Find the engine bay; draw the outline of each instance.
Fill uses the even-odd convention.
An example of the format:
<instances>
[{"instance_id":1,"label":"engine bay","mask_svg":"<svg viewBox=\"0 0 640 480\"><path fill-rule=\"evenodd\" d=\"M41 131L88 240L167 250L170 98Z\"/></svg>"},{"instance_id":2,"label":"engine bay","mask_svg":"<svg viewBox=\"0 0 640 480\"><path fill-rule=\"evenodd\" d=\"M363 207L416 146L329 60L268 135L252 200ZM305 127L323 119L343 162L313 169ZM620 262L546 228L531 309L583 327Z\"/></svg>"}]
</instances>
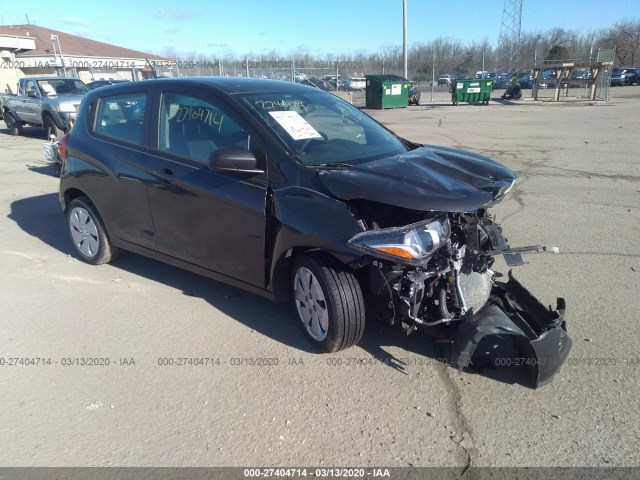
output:
<instances>
[{"instance_id":1,"label":"engine bay","mask_svg":"<svg viewBox=\"0 0 640 480\"><path fill-rule=\"evenodd\" d=\"M483 338L495 335L500 337L509 336L522 354L527 356L528 374L534 387L546 384L565 359L571 347L564 318L565 301L558 297L556 309L546 308L509 273L507 282L498 281L503 275L492 270L496 255L503 255L509 266L523 266L522 252L557 252L557 248L537 245L511 249L502 233L502 229L484 207L471 213L425 212L360 200L351 202L349 206L356 219L366 231L349 240L352 246L370 254L361 269L363 281L367 283L383 320L392 325L398 325L407 335L418 330L440 339L447 339L454 348L453 361L460 370L473 364L474 351ZM414 245L421 242L422 249ZM380 235L380 242L373 236Z\"/></svg>"}]
</instances>

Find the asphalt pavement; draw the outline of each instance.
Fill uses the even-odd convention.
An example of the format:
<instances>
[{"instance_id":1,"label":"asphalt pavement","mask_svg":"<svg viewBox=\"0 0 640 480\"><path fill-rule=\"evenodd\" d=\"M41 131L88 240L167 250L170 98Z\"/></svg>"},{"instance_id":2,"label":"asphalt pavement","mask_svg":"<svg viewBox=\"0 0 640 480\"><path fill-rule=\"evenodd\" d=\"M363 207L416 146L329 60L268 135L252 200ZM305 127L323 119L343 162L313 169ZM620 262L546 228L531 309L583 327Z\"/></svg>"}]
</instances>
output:
<instances>
[{"instance_id":1,"label":"asphalt pavement","mask_svg":"<svg viewBox=\"0 0 640 480\"><path fill-rule=\"evenodd\" d=\"M438 348L422 333L406 337L391 328L368 324L361 344L346 351L323 355L314 352L286 304L274 304L245 292L133 254L122 254L113 264L96 267L81 262L73 252L57 197L57 180L42 154L42 129L26 128L24 137L14 137L0 129L0 456L0 466L378 466L401 467L440 466L567 466L627 467L640 465L640 324L640 137L638 131L640 85L613 90L612 100L606 104L492 101L489 105L449 104L446 92L439 92L432 104L426 87L420 107L367 112L404 137L414 141L470 149L501 161L519 174L516 187L494 211L512 246L536 244L557 245L561 254L535 254L513 272L533 293L550 305L558 296L566 298L568 329L574 343L569 359L549 385L534 391L526 386L519 368L508 366L480 373L460 372L439 361Z\"/></svg>"}]
</instances>

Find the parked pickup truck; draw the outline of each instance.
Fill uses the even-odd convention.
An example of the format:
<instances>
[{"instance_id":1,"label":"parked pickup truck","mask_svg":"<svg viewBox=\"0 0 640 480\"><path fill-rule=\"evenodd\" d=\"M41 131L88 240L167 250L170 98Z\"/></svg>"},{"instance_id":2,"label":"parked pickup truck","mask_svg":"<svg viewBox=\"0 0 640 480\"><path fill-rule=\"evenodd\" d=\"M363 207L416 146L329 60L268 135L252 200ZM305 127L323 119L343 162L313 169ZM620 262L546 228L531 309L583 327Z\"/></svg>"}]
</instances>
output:
<instances>
[{"instance_id":1,"label":"parked pickup truck","mask_svg":"<svg viewBox=\"0 0 640 480\"><path fill-rule=\"evenodd\" d=\"M5 99L7 96L7 94L5 93L0 93L0 120L4 119L3 118L4 112L4 108L3 108L5 100Z\"/></svg>"},{"instance_id":2,"label":"parked pickup truck","mask_svg":"<svg viewBox=\"0 0 640 480\"><path fill-rule=\"evenodd\" d=\"M83 97L89 90L85 83L77 79L71 78L43 77L39 78L23 78L19 80L17 95L8 94L2 97L2 113L7 127L12 135L22 135L23 125L43 126L47 139L52 135L59 138L72 127L79 106Z\"/></svg>"}]
</instances>

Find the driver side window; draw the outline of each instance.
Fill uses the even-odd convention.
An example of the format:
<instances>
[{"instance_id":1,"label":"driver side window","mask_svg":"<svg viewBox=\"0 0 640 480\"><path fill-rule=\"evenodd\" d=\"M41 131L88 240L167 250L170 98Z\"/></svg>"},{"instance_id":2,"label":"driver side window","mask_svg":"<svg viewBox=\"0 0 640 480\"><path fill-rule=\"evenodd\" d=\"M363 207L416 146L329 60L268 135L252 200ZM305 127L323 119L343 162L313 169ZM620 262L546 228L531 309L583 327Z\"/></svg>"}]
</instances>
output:
<instances>
[{"instance_id":1,"label":"driver side window","mask_svg":"<svg viewBox=\"0 0 640 480\"><path fill-rule=\"evenodd\" d=\"M210 102L189 95L165 92L162 99L160 116L159 145L160 150L200 163L206 164L217 149L232 147L250 148L250 136L226 111Z\"/></svg>"},{"instance_id":2,"label":"driver side window","mask_svg":"<svg viewBox=\"0 0 640 480\"><path fill-rule=\"evenodd\" d=\"M37 95L38 91L36 87L35 81L27 81L25 85L25 92L27 95L32 94L32 96L35 92Z\"/></svg>"}]
</instances>

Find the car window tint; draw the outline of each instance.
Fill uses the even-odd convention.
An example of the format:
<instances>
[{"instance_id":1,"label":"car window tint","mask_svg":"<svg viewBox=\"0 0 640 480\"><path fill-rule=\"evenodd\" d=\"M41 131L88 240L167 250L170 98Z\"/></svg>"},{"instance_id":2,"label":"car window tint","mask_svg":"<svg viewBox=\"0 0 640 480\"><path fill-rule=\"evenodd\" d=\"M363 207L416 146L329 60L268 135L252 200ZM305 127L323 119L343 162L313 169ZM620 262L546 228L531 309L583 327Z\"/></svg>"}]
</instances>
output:
<instances>
[{"instance_id":1,"label":"car window tint","mask_svg":"<svg viewBox=\"0 0 640 480\"><path fill-rule=\"evenodd\" d=\"M226 109L207 101L188 95L167 92L163 94L160 116L159 149L197 162L207 163L215 151L222 148L235 147L250 148L248 133L227 113Z\"/></svg>"},{"instance_id":2,"label":"car window tint","mask_svg":"<svg viewBox=\"0 0 640 480\"><path fill-rule=\"evenodd\" d=\"M95 132L130 143L138 144L142 144L143 140L143 122L147 99L147 95L143 93L138 93L134 94L126 94L100 98L95 126Z\"/></svg>"}]
</instances>

